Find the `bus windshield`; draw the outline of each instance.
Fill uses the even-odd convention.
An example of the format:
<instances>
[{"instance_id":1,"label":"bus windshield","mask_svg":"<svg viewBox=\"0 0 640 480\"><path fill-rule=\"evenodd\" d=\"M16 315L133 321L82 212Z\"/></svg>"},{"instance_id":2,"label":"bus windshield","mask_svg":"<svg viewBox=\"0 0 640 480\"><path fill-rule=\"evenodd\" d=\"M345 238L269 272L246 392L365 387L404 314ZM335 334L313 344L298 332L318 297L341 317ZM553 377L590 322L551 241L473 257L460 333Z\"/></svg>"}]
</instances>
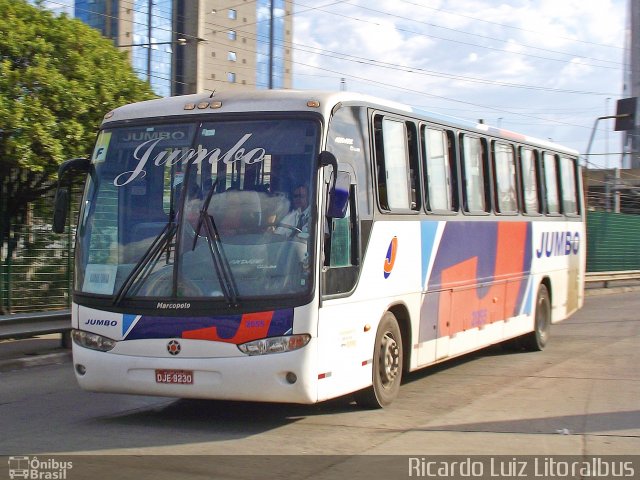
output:
<instances>
[{"instance_id":1,"label":"bus windshield","mask_svg":"<svg viewBox=\"0 0 640 480\"><path fill-rule=\"evenodd\" d=\"M75 288L78 293L112 296L116 303L125 298L204 299L236 303L247 298L305 294L311 290L312 240L314 234L315 162L319 146L320 124L314 120L297 118L258 118L254 115L249 119L126 126L101 130L97 140L79 221Z\"/></svg>"}]
</instances>

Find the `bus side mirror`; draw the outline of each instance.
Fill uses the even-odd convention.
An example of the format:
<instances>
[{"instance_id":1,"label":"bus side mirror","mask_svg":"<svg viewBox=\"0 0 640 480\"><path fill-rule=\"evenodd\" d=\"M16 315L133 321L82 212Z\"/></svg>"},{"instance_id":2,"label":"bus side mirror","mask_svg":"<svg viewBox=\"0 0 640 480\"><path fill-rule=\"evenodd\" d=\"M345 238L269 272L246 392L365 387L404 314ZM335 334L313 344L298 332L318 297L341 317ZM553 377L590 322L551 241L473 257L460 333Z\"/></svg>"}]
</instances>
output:
<instances>
[{"instance_id":1,"label":"bus side mirror","mask_svg":"<svg viewBox=\"0 0 640 480\"><path fill-rule=\"evenodd\" d=\"M68 204L68 197L69 193L68 188L64 187L56 189L53 222L53 233L63 233L66 223Z\"/></svg>"},{"instance_id":2,"label":"bus side mirror","mask_svg":"<svg viewBox=\"0 0 640 480\"><path fill-rule=\"evenodd\" d=\"M329 196L326 216L332 218L344 218L348 207L350 184L350 176L348 172L339 172L337 159L333 153L326 151L322 151L319 156L319 167L331 166L333 170L332 175L332 184L329 191Z\"/></svg>"},{"instance_id":3,"label":"bus side mirror","mask_svg":"<svg viewBox=\"0 0 640 480\"><path fill-rule=\"evenodd\" d=\"M54 207L53 224L52 228L54 233L63 233L66 223L69 200L69 191L68 187L62 185L67 174L71 172L76 172L85 173L89 172L91 164L89 159L81 158L75 158L67 161L61 164L58 171L58 185L55 196Z\"/></svg>"}]
</instances>

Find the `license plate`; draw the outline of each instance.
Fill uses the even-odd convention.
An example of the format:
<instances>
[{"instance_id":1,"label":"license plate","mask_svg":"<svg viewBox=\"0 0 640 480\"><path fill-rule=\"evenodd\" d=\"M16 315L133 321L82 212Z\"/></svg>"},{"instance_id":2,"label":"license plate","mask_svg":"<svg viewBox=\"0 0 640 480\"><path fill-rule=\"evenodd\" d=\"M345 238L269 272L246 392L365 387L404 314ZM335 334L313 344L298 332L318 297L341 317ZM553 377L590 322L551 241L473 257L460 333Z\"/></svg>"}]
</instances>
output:
<instances>
[{"instance_id":1,"label":"license plate","mask_svg":"<svg viewBox=\"0 0 640 480\"><path fill-rule=\"evenodd\" d=\"M193 371L191 370L156 369L155 371L156 383L169 384L193 384Z\"/></svg>"}]
</instances>

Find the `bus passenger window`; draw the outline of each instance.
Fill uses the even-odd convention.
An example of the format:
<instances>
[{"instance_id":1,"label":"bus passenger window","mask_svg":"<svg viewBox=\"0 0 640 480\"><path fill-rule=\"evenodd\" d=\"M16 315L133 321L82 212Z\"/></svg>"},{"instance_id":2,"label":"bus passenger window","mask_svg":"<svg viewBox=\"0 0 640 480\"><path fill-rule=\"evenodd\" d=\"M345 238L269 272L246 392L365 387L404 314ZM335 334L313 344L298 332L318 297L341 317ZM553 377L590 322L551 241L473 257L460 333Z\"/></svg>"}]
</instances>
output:
<instances>
[{"instance_id":1,"label":"bus passenger window","mask_svg":"<svg viewBox=\"0 0 640 480\"><path fill-rule=\"evenodd\" d=\"M412 203L410 174L408 162L409 154L406 127L403 122L384 118L378 116L375 120L375 139L378 182L378 195L381 208L388 210L407 210L412 208Z\"/></svg>"},{"instance_id":2,"label":"bus passenger window","mask_svg":"<svg viewBox=\"0 0 640 480\"><path fill-rule=\"evenodd\" d=\"M565 214L574 215L578 214L577 199L576 174L575 163L573 159L562 157L560 159L561 176L562 180L562 194L563 210Z\"/></svg>"},{"instance_id":3,"label":"bus passenger window","mask_svg":"<svg viewBox=\"0 0 640 480\"><path fill-rule=\"evenodd\" d=\"M494 142L494 161L496 206L499 213L506 214L513 214L517 213L518 207L517 200L515 156L513 146L501 143Z\"/></svg>"},{"instance_id":4,"label":"bus passenger window","mask_svg":"<svg viewBox=\"0 0 640 480\"><path fill-rule=\"evenodd\" d=\"M551 214L556 214L560 213L560 209L558 189L558 181L556 159L554 155L547 153L543 153L543 159L544 175L545 185L546 213Z\"/></svg>"},{"instance_id":5,"label":"bus passenger window","mask_svg":"<svg viewBox=\"0 0 640 480\"><path fill-rule=\"evenodd\" d=\"M536 166L536 154L533 150L522 148L521 151L521 158L522 178L524 201L524 213L529 214L535 214L540 212L538 193L538 178Z\"/></svg>"},{"instance_id":6,"label":"bus passenger window","mask_svg":"<svg viewBox=\"0 0 640 480\"><path fill-rule=\"evenodd\" d=\"M485 188L484 155L484 149L480 138L462 135L463 170L465 194L465 201L466 211L474 213L483 212L487 212L487 206Z\"/></svg>"},{"instance_id":7,"label":"bus passenger window","mask_svg":"<svg viewBox=\"0 0 640 480\"><path fill-rule=\"evenodd\" d=\"M453 201L452 176L453 171L451 167L452 159L450 155L449 140L447 132L434 129L428 128L423 130L423 139L426 163L425 172L425 180L427 188L428 206L429 210L434 211L451 211L455 209L455 205Z\"/></svg>"}]
</instances>

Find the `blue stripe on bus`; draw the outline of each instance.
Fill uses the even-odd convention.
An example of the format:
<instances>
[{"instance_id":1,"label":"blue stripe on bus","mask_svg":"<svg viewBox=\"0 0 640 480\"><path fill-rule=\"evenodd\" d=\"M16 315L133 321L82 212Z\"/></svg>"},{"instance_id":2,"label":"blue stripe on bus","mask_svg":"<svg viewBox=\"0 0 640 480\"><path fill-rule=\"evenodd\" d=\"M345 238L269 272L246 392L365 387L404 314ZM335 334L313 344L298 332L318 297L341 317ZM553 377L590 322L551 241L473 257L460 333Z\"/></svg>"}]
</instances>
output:
<instances>
[{"instance_id":1,"label":"blue stripe on bus","mask_svg":"<svg viewBox=\"0 0 640 480\"><path fill-rule=\"evenodd\" d=\"M247 332L241 332L241 329L252 328L256 327L263 331L267 329L265 337L284 335L293 328L293 309L286 309L270 312L263 312L268 319L268 325L264 320L258 325L252 325L251 321L247 322L246 316L251 314L235 314L206 317L173 317L142 315L126 337L125 340L160 338L180 338L187 337L190 332L211 330L212 334L209 339L223 341L230 341L239 336L244 337ZM129 314L127 317L137 317ZM125 319L125 321L132 321L132 319Z\"/></svg>"},{"instance_id":2,"label":"blue stripe on bus","mask_svg":"<svg viewBox=\"0 0 640 480\"><path fill-rule=\"evenodd\" d=\"M423 221L421 224L421 237L422 259L422 286L423 292L426 288L428 281L427 275L432 255L435 253L435 238L438 230L439 222L429 221Z\"/></svg>"}]
</instances>

